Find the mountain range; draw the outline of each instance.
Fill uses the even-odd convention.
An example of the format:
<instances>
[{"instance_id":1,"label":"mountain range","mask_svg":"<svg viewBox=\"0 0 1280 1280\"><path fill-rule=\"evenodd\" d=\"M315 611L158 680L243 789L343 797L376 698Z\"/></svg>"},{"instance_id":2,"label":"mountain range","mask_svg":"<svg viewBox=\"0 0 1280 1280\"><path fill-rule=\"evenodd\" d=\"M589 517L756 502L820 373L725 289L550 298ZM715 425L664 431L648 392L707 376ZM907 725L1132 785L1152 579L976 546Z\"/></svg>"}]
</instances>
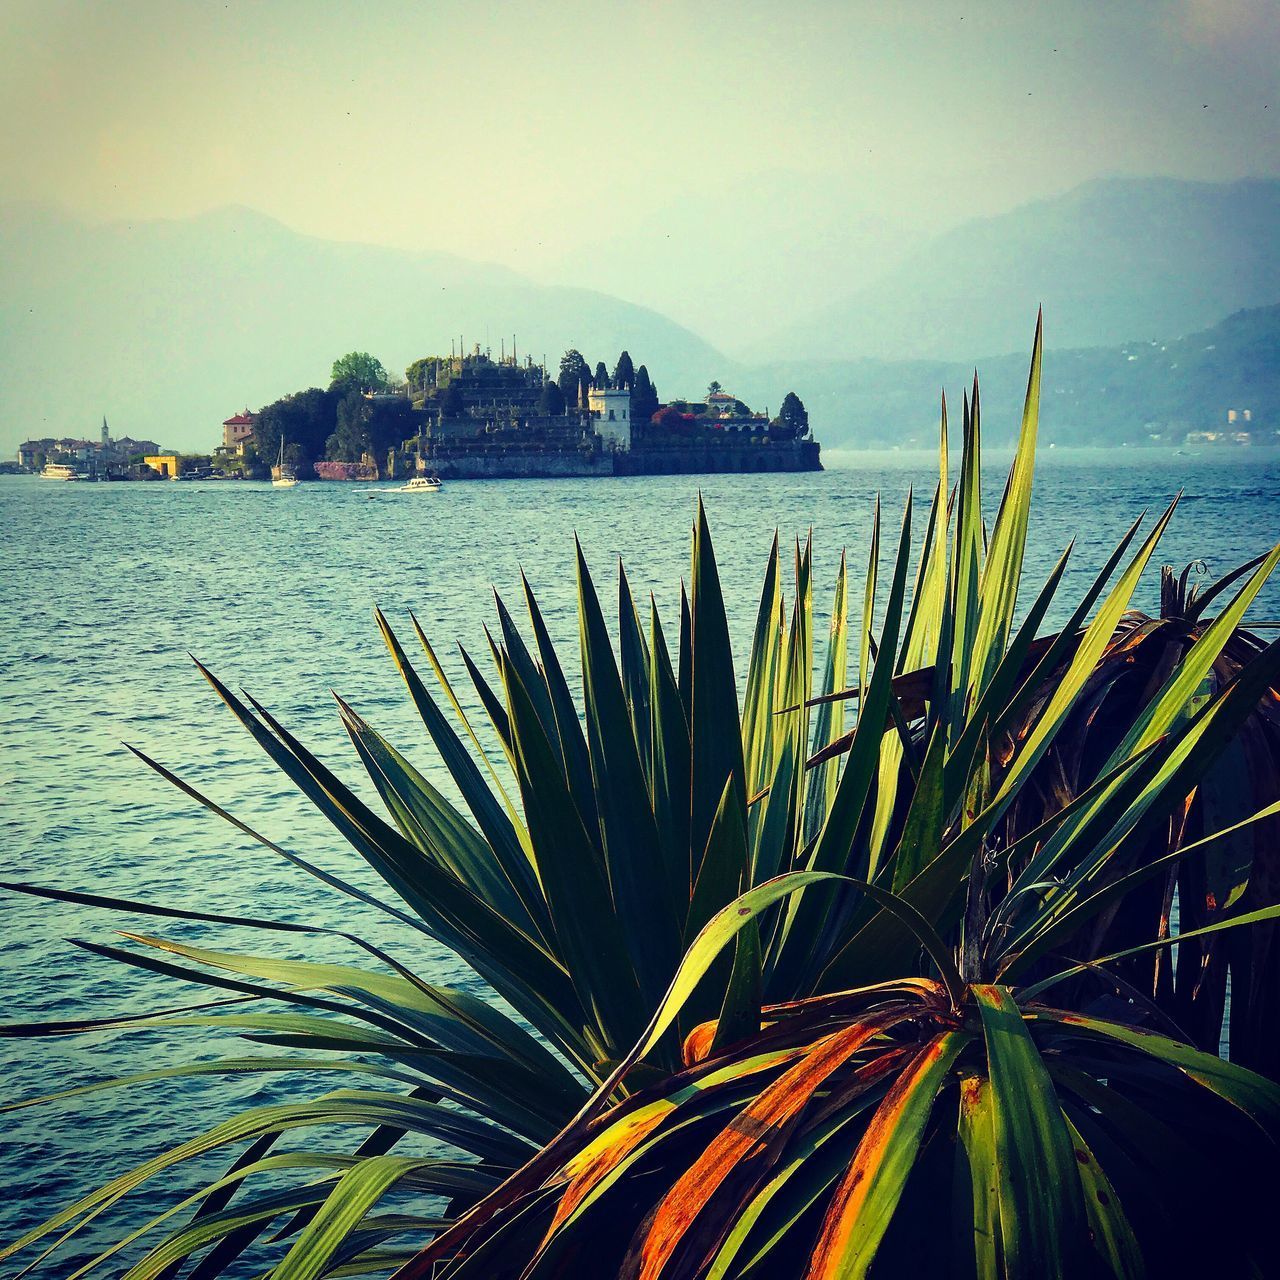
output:
<instances>
[{"instance_id":1,"label":"mountain range","mask_svg":"<svg viewBox=\"0 0 1280 1280\"><path fill-rule=\"evenodd\" d=\"M971 360L980 355L1015 351L1026 345L1029 319L1044 304L1050 343L1064 349L1175 337L1208 327L1233 311L1280 302L1280 257L1274 250L1280 230L1280 180L1252 180L1221 184L1161 179L1111 179L1087 183L1061 196L1024 205L998 216L968 221L928 241L871 283L751 347L751 359L852 358Z\"/></svg>"},{"instance_id":2,"label":"mountain range","mask_svg":"<svg viewBox=\"0 0 1280 1280\"><path fill-rule=\"evenodd\" d=\"M114 430L188 449L210 446L229 413L326 380L333 358L351 349L371 350L394 372L459 340L497 349L514 335L520 352L551 363L570 345L610 365L623 348L648 366L662 396L697 396L713 376L751 404L776 406L790 389L807 401L817 435L832 445L886 439L932 420L940 387L958 388L979 363L989 404L1020 401L1036 306L1046 306L1046 425L1066 439L1145 439L1147 424L1178 420L1209 426L1228 401L1266 398L1262 385L1275 369L1275 311L1256 311L1280 300L1280 181L1254 180L1220 185L1161 179L1109 179L993 217L968 221L868 266L869 249L854 269L817 271L832 244L826 231L775 245L773 259L744 262L736 296L761 298L759 280L803 279L809 319L758 304L734 331L736 359L665 315L699 313L675 278L661 311L592 290L536 282L508 268L450 255L315 239L246 208L225 208L187 219L90 224L45 206L13 205L0 209L0 444L6 455L27 436L90 434L105 411ZM689 268L689 291L715 288L714 275ZM1220 352L1188 374L1194 344ZM1214 326L1244 309L1257 313L1207 337ZM686 230L715 233L700 214ZM607 243L608 256L625 254L625 244Z\"/></svg>"},{"instance_id":3,"label":"mountain range","mask_svg":"<svg viewBox=\"0 0 1280 1280\"><path fill-rule=\"evenodd\" d=\"M611 365L624 347L647 364L661 391L706 385L725 362L703 339L653 311L590 290L539 285L504 267L468 261L445 253L420 253L306 237L261 214L233 206L188 219L88 225L44 207L25 205L0 210L0 438L6 455L27 436L92 434L105 411L114 431L194 450L220 437L222 420L246 405L253 408L296 389L327 384L333 359L353 349L373 352L398 376L414 358L449 351L451 343L511 348L557 367L560 354L571 345Z\"/></svg>"},{"instance_id":4,"label":"mountain range","mask_svg":"<svg viewBox=\"0 0 1280 1280\"><path fill-rule=\"evenodd\" d=\"M1210 328L1175 339L1131 342L1103 347L1061 349L1048 341L1043 360L1040 430L1047 443L1091 445L1128 445L1179 441L1189 431L1224 431L1230 409L1250 411L1253 426L1266 433L1280 429L1280 304L1236 312ZM946 391L952 425L958 425L962 398L977 371L980 380L985 441L1008 445L1016 438L1027 383L1033 328L1027 323L1022 352L980 359L974 362L854 360L786 361L750 368L735 384L738 395L763 399L777 386L803 386L810 416L827 448L876 445L932 448L937 435L941 392Z\"/></svg>"}]
</instances>

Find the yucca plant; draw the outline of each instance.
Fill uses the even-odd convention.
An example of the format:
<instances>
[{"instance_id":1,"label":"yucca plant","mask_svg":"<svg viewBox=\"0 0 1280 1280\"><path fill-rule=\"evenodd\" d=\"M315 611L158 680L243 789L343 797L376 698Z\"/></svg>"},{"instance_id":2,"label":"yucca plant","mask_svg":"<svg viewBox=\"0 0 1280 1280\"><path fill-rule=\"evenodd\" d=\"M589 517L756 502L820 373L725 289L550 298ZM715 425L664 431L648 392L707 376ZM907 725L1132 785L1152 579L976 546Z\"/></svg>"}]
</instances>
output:
<instances>
[{"instance_id":1,"label":"yucca plant","mask_svg":"<svg viewBox=\"0 0 1280 1280\"><path fill-rule=\"evenodd\" d=\"M939 480L918 541L910 498L882 583L878 505L859 623L850 645L847 571L840 566L823 666L815 663L811 545L797 546L789 604L776 539L768 561L741 701L707 519L697 508L690 582L671 644L653 603L642 616L620 569L615 645L582 551L578 553L581 709L527 582L528 639L500 599L491 673L462 652L485 722L475 723L415 620L435 692L422 680L385 617L377 621L465 814L344 701L340 718L386 811L382 817L261 706L200 669L243 726L390 888L381 900L246 826L154 760L152 768L298 869L456 952L501 1000L493 1003L424 980L420 962L325 925L226 916L25 884L7 887L92 906L268 932L331 935L364 951L374 967L284 960L130 933L134 948L83 943L91 952L214 989L207 1005L8 1032L35 1035L213 1025L276 1051L88 1085L125 1087L158 1074L337 1070L350 1088L240 1114L94 1191L5 1250L60 1249L124 1197L211 1151L237 1152L227 1171L76 1269L150 1277L212 1277L249 1264L282 1280L329 1275L848 1275L920 1264L947 1274L1136 1274L1165 1255L1164 1220L1204 1230L1234 1265L1258 1264L1250 1208L1263 1180L1234 1176L1246 1154L1271 1171L1280 1105L1268 1080L1200 1049L1098 944L1131 894L1225 850L1280 810L1274 778L1255 789L1259 812L1207 807L1203 833L1177 820L1277 685L1280 645L1257 651L1225 680L1205 685L1280 552L1271 551L1099 751L1056 788L1047 783L1098 668L1109 657L1173 507L1141 539L1135 523L1056 636L1040 637L1067 555L1029 603L1018 599L1031 502L1040 372L1038 329L1018 452L988 537L981 507L979 393L966 397L960 483L950 491L944 405ZM1156 929L1132 944L1141 957L1236 926L1248 938L1280 911L1266 891L1250 911L1236 901L1198 929Z\"/></svg>"},{"instance_id":2,"label":"yucca plant","mask_svg":"<svg viewBox=\"0 0 1280 1280\"><path fill-rule=\"evenodd\" d=\"M1132 610L1122 619L1031 786L1024 787L1017 806L1019 825L1031 826L1047 817L1128 749L1127 735L1173 672L1181 671L1190 694L1183 715L1230 685L1266 647L1238 624L1276 561L1265 553L1200 592L1189 580L1190 572L1162 568L1159 616ZM1203 1048L1214 1052L1227 1041L1232 1060L1280 1076L1280 1036L1276 1032L1280 986L1280 939L1273 924L1252 930L1197 939L1178 948L1176 966L1164 950L1142 953L1119 963L1118 973L1149 995ZM1272 816L1220 843L1205 857L1179 861L1100 915L1078 945L1082 955L1098 955L1129 948L1148 938L1168 935L1174 910L1183 933L1272 904L1280 891L1280 818ZM1152 828L1146 845L1133 847L1129 861L1136 866L1204 837L1274 799L1280 771L1280 692L1268 687L1220 753L1200 770L1186 803ZM1034 723L1035 703L1010 729L1001 750L1008 754ZM1234 584L1242 587L1217 617L1207 618L1205 610ZM1219 634L1189 663L1194 647L1213 627ZM1040 696L1051 696L1056 673L1049 673Z\"/></svg>"}]
</instances>

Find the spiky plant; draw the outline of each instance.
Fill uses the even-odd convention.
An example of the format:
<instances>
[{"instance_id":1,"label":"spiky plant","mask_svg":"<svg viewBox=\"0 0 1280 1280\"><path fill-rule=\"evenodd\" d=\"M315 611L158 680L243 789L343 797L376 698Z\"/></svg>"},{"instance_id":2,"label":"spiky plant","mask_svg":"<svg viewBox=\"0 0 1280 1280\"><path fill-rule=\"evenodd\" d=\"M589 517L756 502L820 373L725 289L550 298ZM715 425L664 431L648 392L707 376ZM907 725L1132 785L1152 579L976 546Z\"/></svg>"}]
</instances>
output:
<instances>
[{"instance_id":1,"label":"spiky plant","mask_svg":"<svg viewBox=\"0 0 1280 1280\"><path fill-rule=\"evenodd\" d=\"M1160 613L1154 618L1134 609L1125 615L1085 686L1069 720L1016 806L1020 826L1035 825L1130 750L1147 706L1177 672L1186 718L1209 698L1230 686L1266 649L1259 639L1238 627L1277 560L1275 551L1239 567L1202 592L1166 565L1161 572ZM1232 1060L1280 1076L1280 1003L1280 933L1270 924L1236 934L1217 934L1180 945L1175 965L1168 951L1143 952L1118 964L1117 973L1129 983L1147 993L1200 1047L1213 1052L1225 1040ZM1096 955L1121 950L1169 933L1174 915L1183 934L1257 910L1280 898L1280 817L1271 817L1217 844L1207 856L1177 861L1095 919L1077 945L1080 955ZM1198 768L1184 805L1150 827L1146 844L1134 841L1127 866L1139 866L1208 835L1274 800L1280 769L1280 691L1272 683L1214 760ZM1010 728L1000 754L1009 755L1034 721L1035 705ZM1234 585L1241 588L1216 617L1206 617L1206 609ZM1054 673L1048 673L1042 697L1052 693Z\"/></svg>"},{"instance_id":2,"label":"spiky plant","mask_svg":"<svg viewBox=\"0 0 1280 1280\"><path fill-rule=\"evenodd\" d=\"M380 900L254 831L145 755L161 775L302 871L454 950L511 1010L423 980L416 964L330 926L234 917L30 885L8 887L88 905L269 932L328 934L364 950L374 967L289 961L132 934L133 948L86 944L92 952L214 989L209 1005L8 1032L24 1035L213 1024L278 1052L193 1065L163 1074L324 1069L348 1074L350 1088L239 1114L94 1191L4 1251L63 1245L121 1199L207 1152L236 1151L228 1170L79 1268L119 1273L123 1251L141 1240L128 1280L215 1276L250 1259L277 1279L383 1273L402 1265L405 1275L845 1275L926 1255L942 1274L1133 1274L1162 1255L1161 1213L1231 1238L1232 1261L1256 1257L1248 1192L1215 1162L1270 1142L1277 1132L1277 1091L1263 1078L1193 1048L1141 991L1099 1013L1099 974L1118 958L1079 948L1131 890L1221 851L1277 804L1197 841L1152 845L1277 682L1280 645L1258 653L1219 689L1200 688L1277 556L1274 552L1122 727L1121 744L1054 795L1041 781L1120 627L1173 508L1140 540L1132 528L1056 637L1038 638L1067 559L1018 611L1034 461L1040 367L1038 331L1017 456L987 540L979 486L979 395L966 400L960 482L950 498L944 405L939 480L915 556L911 499L882 584L878 506L856 645L856 700L846 691L847 577L841 564L824 667L815 670L811 546L798 546L789 606L776 541L768 560L741 707L709 529L700 506L674 654L653 604L643 620L620 572L616 654L586 560L578 553L581 710L527 582L528 641L500 600L493 677L462 655L501 756L492 761L427 638L413 623L438 691L428 690L384 617L377 619L437 753L470 812L465 815L345 702L340 718L387 812L382 817L260 705L201 670L239 721L388 886L394 900ZM1247 932L1278 914L1273 901L1203 926ZM1152 1151L1162 1167L1213 1173L1211 1188L1142 1173ZM1141 939L1160 953L1170 935Z\"/></svg>"}]
</instances>

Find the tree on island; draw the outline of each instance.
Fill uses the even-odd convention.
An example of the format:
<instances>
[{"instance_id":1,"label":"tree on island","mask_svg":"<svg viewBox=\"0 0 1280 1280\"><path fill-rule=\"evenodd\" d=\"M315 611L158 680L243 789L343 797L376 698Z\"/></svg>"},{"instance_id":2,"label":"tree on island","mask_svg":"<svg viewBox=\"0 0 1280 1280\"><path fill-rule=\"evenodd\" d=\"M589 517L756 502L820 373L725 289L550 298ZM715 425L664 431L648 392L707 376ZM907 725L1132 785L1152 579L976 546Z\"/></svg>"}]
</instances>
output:
<instances>
[{"instance_id":1,"label":"tree on island","mask_svg":"<svg viewBox=\"0 0 1280 1280\"><path fill-rule=\"evenodd\" d=\"M538 411L541 416L548 417L563 416L566 408L564 396L557 382L548 379L543 386L538 403Z\"/></svg>"},{"instance_id":2,"label":"tree on island","mask_svg":"<svg viewBox=\"0 0 1280 1280\"><path fill-rule=\"evenodd\" d=\"M430 385L434 385L438 376L439 357L432 356L421 358L413 362L407 367L405 372L406 380L411 390L418 391L425 391Z\"/></svg>"},{"instance_id":3,"label":"tree on island","mask_svg":"<svg viewBox=\"0 0 1280 1280\"><path fill-rule=\"evenodd\" d=\"M274 465L279 455L281 440L285 441L285 459L303 475L308 473L313 462L323 457L327 439L335 431L337 406L340 396L329 390L310 388L281 398L259 410L254 426L254 442L258 455L264 462Z\"/></svg>"},{"instance_id":4,"label":"tree on island","mask_svg":"<svg viewBox=\"0 0 1280 1280\"><path fill-rule=\"evenodd\" d=\"M632 420L643 422L650 420L658 411L660 406L656 388L651 381L646 366L642 364L636 372L632 394Z\"/></svg>"},{"instance_id":5,"label":"tree on island","mask_svg":"<svg viewBox=\"0 0 1280 1280\"><path fill-rule=\"evenodd\" d=\"M557 379L558 385L566 404L577 404L580 385L584 377L589 379L590 374L589 367L580 352L575 349L568 349L561 358L559 374Z\"/></svg>"},{"instance_id":6,"label":"tree on island","mask_svg":"<svg viewBox=\"0 0 1280 1280\"><path fill-rule=\"evenodd\" d=\"M398 448L407 440L418 435L425 416L413 407L407 397L395 397L374 402L364 401L371 409L367 427L370 449L381 462L391 448Z\"/></svg>"},{"instance_id":7,"label":"tree on island","mask_svg":"<svg viewBox=\"0 0 1280 1280\"><path fill-rule=\"evenodd\" d=\"M421 416L415 412L407 399L396 398L388 402L373 402L352 387L339 400L336 411L336 429L326 442L326 458L331 461L358 462L365 453L370 453L381 466L390 450L397 448L407 439L417 434Z\"/></svg>"},{"instance_id":8,"label":"tree on island","mask_svg":"<svg viewBox=\"0 0 1280 1280\"><path fill-rule=\"evenodd\" d=\"M634 390L636 383L636 375L632 359L625 349L620 355L612 375L612 384L616 389Z\"/></svg>"},{"instance_id":9,"label":"tree on island","mask_svg":"<svg viewBox=\"0 0 1280 1280\"><path fill-rule=\"evenodd\" d=\"M385 389L388 383L388 376L382 363L367 352L351 352L334 361L331 371L331 385L342 384L353 387L360 391L379 391Z\"/></svg>"},{"instance_id":10,"label":"tree on island","mask_svg":"<svg viewBox=\"0 0 1280 1280\"><path fill-rule=\"evenodd\" d=\"M708 386L706 394L707 399L722 392L724 388L719 381L713 380Z\"/></svg>"},{"instance_id":11,"label":"tree on island","mask_svg":"<svg viewBox=\"0 0 1280 1280\"><path fill-rule=\"evenodd\" d=\"M655 413L652 418L652 423L661 429L682 434L687 434L692 430L691 425L682 412L674 406L667 406Z\"/></svg>"},{"instance_id":12,"label":"tree on island","mask_svg":"<svg viewBox=\"0 0 1280 1280\"><path fill-rule=\"evenodd\" d=\"M342 397L338 403L336 413L336 428L326 441L326 458L331 461L358 462L365 452L373 452L368 429L372 414L372 405L353 386Z\"/></svg>"},{"instance_id":13,"label":"tree on island","mask_svg":"<svg viewBox=\"0 0 1280 1280\"><path fill-rule=\"evenodd\" d=\"M779 425L791 428L797 437L802 436L807 433L809 425L809 419L807 411L803 403L794 392L788 392L784 398L776 421Z\"/></svg>"},{"instance_id":14,"label":"tree on island","mask_svg":"<svg viewBox=\"0 0 1280 1280\"><path fill-rule=\"evenodd\" d=\"M599 390L606 390L610 389L610 381L607 368L603 361L597 363L592 385Z\"/></svg>"},{"instance_id":15,"label":"tree on island","mask_svg":"<svg viewBox=\"0 0 1280 1280\"><path fill-rule=\"evenodd\" d=\"M464 400L461 387L457 381L451 381L445 390L440 402L440 413L442 418L456 418L462 416L464 409Z\"/></svg>"}]
</instances>

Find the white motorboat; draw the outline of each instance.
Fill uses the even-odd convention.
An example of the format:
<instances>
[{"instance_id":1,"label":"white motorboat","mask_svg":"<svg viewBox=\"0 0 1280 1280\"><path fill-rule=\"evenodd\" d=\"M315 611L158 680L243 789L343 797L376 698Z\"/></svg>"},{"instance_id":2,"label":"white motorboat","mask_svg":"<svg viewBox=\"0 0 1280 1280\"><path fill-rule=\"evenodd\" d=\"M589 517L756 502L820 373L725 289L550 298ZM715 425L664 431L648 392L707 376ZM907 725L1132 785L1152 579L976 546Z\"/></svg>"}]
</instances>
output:
<instances>
[{"instance_id":1,"label":"white motorboat","mask_svg":"<svg viewBox=\"0 0 1280 1280\"><path fill-rule=\"evenodd\" d=\"M88 478L75 467L67 464L47 463L40 473L39 478L44 480L81 481Z\"/></svg>"},{"instance_id":2,"label":"white motorboat","mask_svg":"<svg viewBox=\"0 0 1280 1280\"><path fill-rule=\"evenodd\" d=\"M406 485L391 491L394 492L419 493L435 493L441 489L442 483L438 476L416 476L410 479Z\"/></svg>"},{"instance_id":3,"label":"white motorboat","mask_svg":"<svg viewBox=\"0 0 1280 1280\"><path fill-rule=\"evenodd\" d=\"M280 443L279 460L272 479L273 488L290 488L295 486L298 482L297 476L292 469L285 466L283 461L284 453L284 440L283 435Z\"/></svg>"}]
</instances>

